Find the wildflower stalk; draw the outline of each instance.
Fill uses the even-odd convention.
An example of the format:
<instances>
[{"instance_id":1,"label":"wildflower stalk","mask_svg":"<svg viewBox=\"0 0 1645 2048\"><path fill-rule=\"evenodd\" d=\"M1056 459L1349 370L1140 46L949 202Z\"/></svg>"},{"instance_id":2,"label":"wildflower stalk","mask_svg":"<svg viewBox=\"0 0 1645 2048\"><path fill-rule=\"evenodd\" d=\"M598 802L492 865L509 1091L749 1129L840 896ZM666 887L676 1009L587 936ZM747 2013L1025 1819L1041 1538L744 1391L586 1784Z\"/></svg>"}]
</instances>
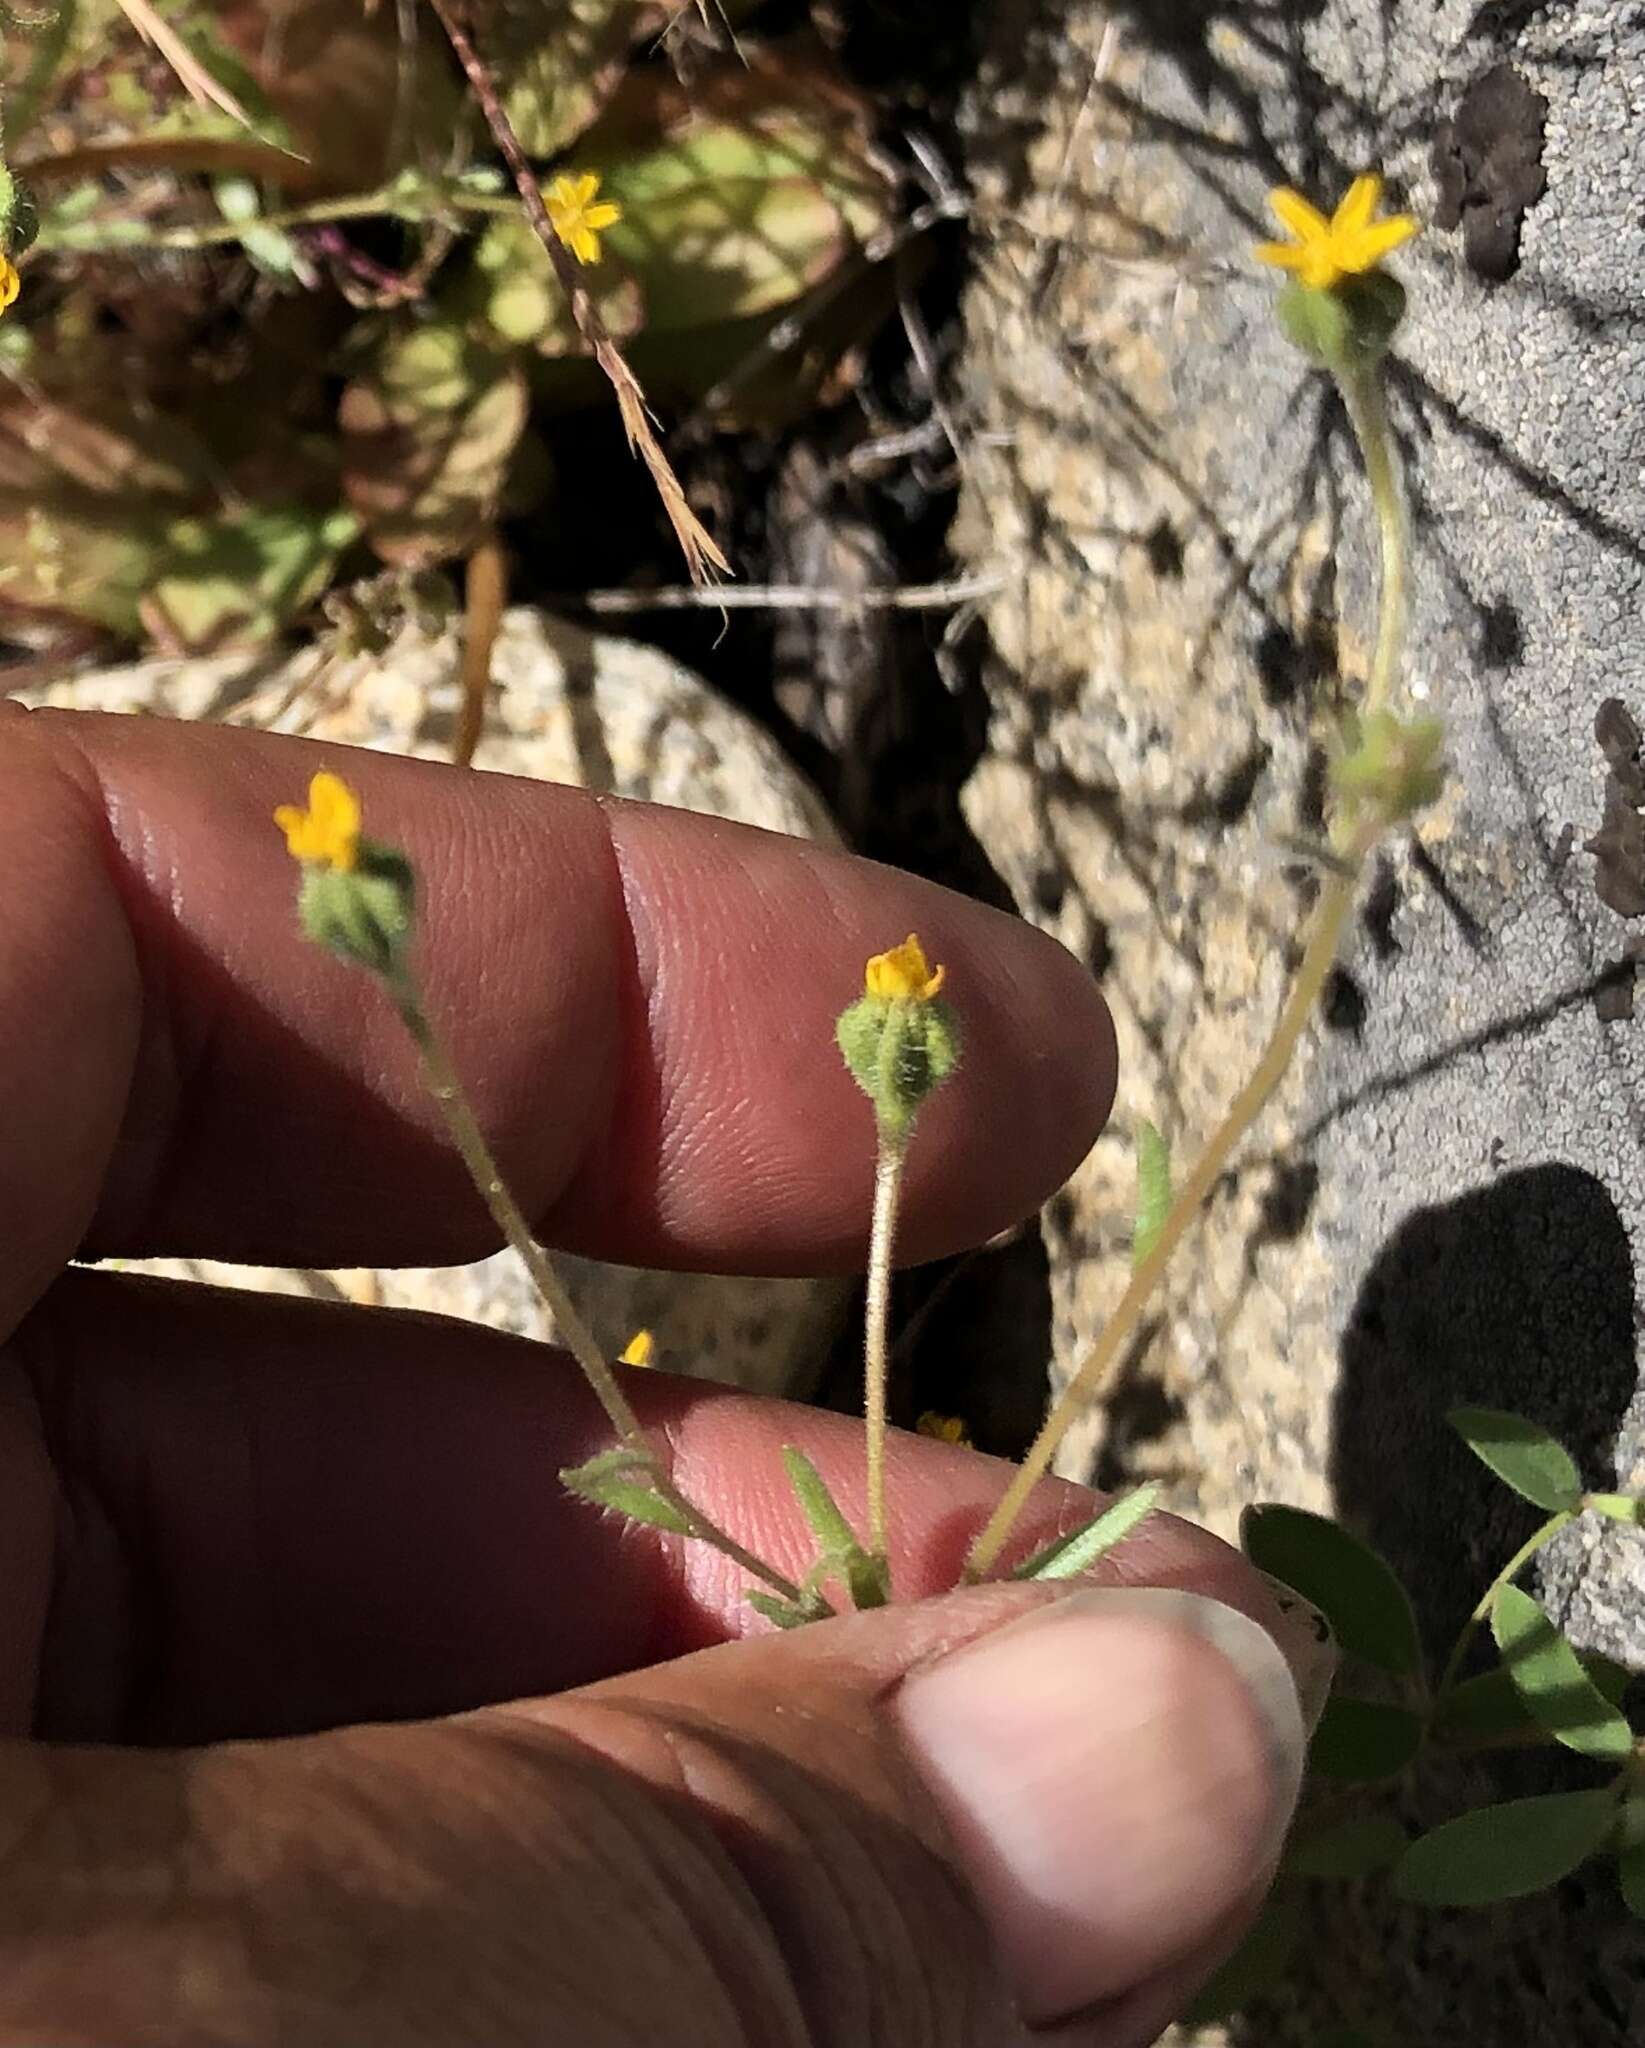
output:
<instances>
[{"instance_id":1,"label":"wildflower stalk","mask_svg":"<svg viewBox=\"0 0 1645 2048\"><path fill-rule=\"evenodd\" d=\"M1377 642L1362 703L1367 714L1387 707L1402 656L1407 613L1408 517L1386 405L1385 388L1378 364L1339 370L1337 379L1362 456L1379 529L1381 583Z\"/></svg>"},{"instance_id":2,"label":"wildflower stalk","mask_svg":"<svg viewBox=\"0 0 1645 2048\"><path fill-rule=\"evenodd\" d=\"M1363 863L1374 837L1357 840L1345 856L1344 871L1333 871L1326 881L1294 985L1264 1054L1180 1188L1153 1247L1138 1264L1116 1310L1074 1374L967 1557L963 1575L969 1583L984 1579L995 1565L1031 1492L1046 1474L1070 1427L1081 1413L1104 1394L1172 1254L1214 1186L1232 1152L1282 1080L1335 959L1344 926L1352 908Z\"/></svg>"},{"instance_id":3,"label":"wildflower stalk","mask_svg":"<svg viewBox=\"0 0 1645 2048\"><path fill-rule=\"evenodd\" d=\"M878 1137L865 1312L865 1416L867 1435L867 1498L870 1552L883 1563L888 1555L885 1474L887 1424L888 1322L895 1231L906 1153L906 1137L887 1130L882 1123Z\"/></svg>"},{"instance_id":4,"label":"wildflower stalk","mask_svg":"<svg viewBox=\"0 0 1645 2048\"><path fill-rule=\"evenodd\" d=\"M1167 1263L1238 1146L1284 1077L1336 958L1367 858L1388 826L1412 811L1437 785L1438 728L1432 722L1403 725L1389 710L1404 643L1409 536L1407 519L1379 366L1404 308L1404 291L1379 266L1382 257L1417 231L1409 216L1375 219L1382 179L1370 174L1358 180L1330 219L1288 190L1273 194L1274 209L1297 240L1260 247L1258 258L1297 275L1276 309L1290 339L1337 378L1362 455L1379 528L1380 578L1377 641L1351 744L1336 770L1342 805L1336 845L1295 980L1261 1058L1179 1189L1155 1241L1135 1266L1128 1287L1100 1336L1082 1360L966 1559L964 1579L978 1581L992 1571L1033 1488L1046 1473L1076 1417L1106 1393Z\"/></svg>"},{"instance_id":5,"label":"wildflower stalk","mask_svg":"<svg viewBox=\"0 0 1645 2048\"><path fill-rule=\"evenodd\" d=\"M418 1050L426 1083L439 1108L452 1143L505 1240L517 1254L554 1321L558 1337L572 1353L621 1442L643 1464L652 1489L680 1515L692 1537L705 1541L787 1601L801 1599L800 1587L740 1544L685 1496L667 1474L611 1366L573 1302L549 1254L537 1240L499 1170L450 1059L430 1024L416 984L402 962L383 977L388 995Z\"/></svg>"}]
</instances>

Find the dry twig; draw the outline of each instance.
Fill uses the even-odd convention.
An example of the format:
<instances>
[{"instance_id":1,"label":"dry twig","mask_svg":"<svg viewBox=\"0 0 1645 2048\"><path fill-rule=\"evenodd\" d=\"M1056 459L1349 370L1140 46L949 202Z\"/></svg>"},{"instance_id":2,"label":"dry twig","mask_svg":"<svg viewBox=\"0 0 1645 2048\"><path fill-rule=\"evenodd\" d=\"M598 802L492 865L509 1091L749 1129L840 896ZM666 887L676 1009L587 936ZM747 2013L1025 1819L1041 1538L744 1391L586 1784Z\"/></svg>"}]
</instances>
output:
<instances>
[{"instance_id":1,"label":"dry twig","mask_svg":"<svg viewBox=\"0 0 1645 2048\"><path fill-rule=\"evenodd\" d=\"M614 390L628 443L647 466L682 550L693 584L705 584L712 572L729 573L729 563L689 505L682 488L652 428L643 390L604 324L582 280L579 265L554 231L535 175L497 93L495 82L449 0L428 0L458 58L497 147L510 169L528 220L551 261L577 327Z\"/></svg>"},{"instance_id":2,"label":"dry twig","mask_svg":"<svg viewBox=\"0 0 1645 2048\"><path fill-rule=\"evenodd\" d=\"M149 0L117 0L120 7L137 33L162 55L190 96L201 104L214 106L249 129L254 125L236 97L211 74L192 53L180 35L159 14Z\"/></svg>"}]
</instances>

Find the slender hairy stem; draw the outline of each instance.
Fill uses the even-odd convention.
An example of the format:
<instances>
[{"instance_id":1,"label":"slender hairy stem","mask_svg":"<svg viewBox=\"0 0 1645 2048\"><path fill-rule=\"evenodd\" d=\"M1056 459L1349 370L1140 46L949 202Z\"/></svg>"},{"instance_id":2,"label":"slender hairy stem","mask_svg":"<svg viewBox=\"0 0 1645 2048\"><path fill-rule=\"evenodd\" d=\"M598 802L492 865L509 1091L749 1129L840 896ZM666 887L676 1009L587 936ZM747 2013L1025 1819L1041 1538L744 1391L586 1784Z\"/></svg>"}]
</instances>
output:
<instances>
[{"instance_id":1,"label":"slender hairy stem","mask_svg":"<svg viewBox=\"0 0 1645 2048\"><path fill-rule=\"evenodd\" d=\"M1408 556L1407 514L1379 366L1370 365L1351 375L1341 376L1339 383L1363 458L1379 529L1381 572L1378 635L1362 707L1367 713L1386 708L1399 667L1406 625L1406 568Z\"/></svg>"},{"instance_id":2,"label":"slender hairy stem","mask_svg":"<svg viewBox=\"0 0 1645 2048\"><path fill-rule=\"evenodd\" d=\"M885 1447L887 1427L888 1330L890 1287L896 1220L906 1153L906 1137L888 1134L882 1124L879 1133L871 1230L865 1320L865 1416L867 1431L867 1498L871 1552L882 1561L887 1557L887 1525L885 1491Z\"/></svg>"},{"instance_id":3,"label":"slender hairy stem","mask_svg":"<svg viewBox=\"0 0 1645 2048\"><path fill-rule=\"evenodd\" d=\"M1480 1626L1488 1617L1500 1592L1513 1581L1535 1555L1576 1518L1576 1510L1560 1510L1548 1518L1521 1546L1496 1575L1469 1616L1447 1660L1434 1694L1435 1711L1453 1688L1475 1634Z\"/></svg>"},{"instance_id":4,"label":"slender hairy stem","mask_svg":"<svg viewBox=\"0 0 1645 2048\"><path fill-rule=\"evenodd\" d=\"M388 991L418 1049L428 1086L439 1107L454 1146L504 1238L522 1260L533 1283L552 1316L561 1342L571 1351L623 1445L643 1459L653 1488L685 1518L692 1536L711 1545L790 1602L801 1599L801 1587L742 1546L679 1491L643 1429L614 1372L573 1303L547 1252L539 1243L505 1183L448 1056L429 1024L416 988L406 978L391 978Z\"/></svg>"},{"instance_id":5,"label":"slender hairy stem","mask_svg":"<svg viewBox=\"0 0 1645 2048\"><path fill-rule=\"evenodd\" d=\"M506 195L484 194L446 183L414 187L398 182L369 191L329 198L261 214L245 221L216 221L160 229L132 220L96 220L68 224L41 233L37 246L88 253L126 248L190 251L238 242L258 229L292 230L356 219L390 216L419 223L451 212L506 216L516 211L516 202Z\"/></svg>"},{"instance_id":6,"label":"slender hairy stem","mask_svg":"<svg viewBox=\"0 0 1645 2048\"><path fill-rule=\"evenodd\" d=\"M1327 878L1294 983L1271 1038L1258 1063L1177 1194L1155 1245L1137 1267L1113 1316L1081 1362L966 1560L965 1579L981 1580L995 1564L1032 1489L1045 1474L1074 1419L1105 1392L1170 1257L1239 1142L1284 1076L1331 968L1356 896L1360 872L1379 834L1375 821L1357 827L1337 866ZM1381 549L1378 637L1362 708L1372 711L1384 708L1393 688L1403 646L1408 535L1403 498L1378 367L1371 365L1339 381L1363 455L1378 521Z\"/></svg>"},{"instance_id":7,"label":"slender hairy stem","mask_svg":"<svg viewBox=\"0 0 1645 2048\"><path fill-rule=\"evenodd\" d=\"M1329 877L1318 906L1302 962L1267 1049L1179 1190L1153 1248L1137 1266L1122 1299L1101 1334L1075 1372L967 1558L964 1576L969 1582L983 1579L993 1567L1027 1498L1047 1470L1071 1424L1084 1409L1103 1394L1164 1268L1234 1149L1284 1075L1335 958L1342 930L1353 904L1359 874L1369 842L1356 843L1346 873Z\"/></svg>"}]
</instances>

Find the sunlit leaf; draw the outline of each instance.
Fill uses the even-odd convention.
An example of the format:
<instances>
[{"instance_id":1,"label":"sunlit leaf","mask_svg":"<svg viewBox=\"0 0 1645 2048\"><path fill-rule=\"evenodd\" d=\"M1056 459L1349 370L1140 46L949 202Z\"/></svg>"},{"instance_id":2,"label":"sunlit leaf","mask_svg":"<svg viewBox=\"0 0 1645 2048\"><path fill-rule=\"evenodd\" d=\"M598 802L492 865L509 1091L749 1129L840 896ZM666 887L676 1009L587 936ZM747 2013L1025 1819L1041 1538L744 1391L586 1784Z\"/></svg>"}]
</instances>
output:
<instances>
[{"instance_id":1,"label":"sunlit leaf","mask_svg":"<svg viewBox=\"0 0 1645 2048\"><path fill-rule=\"evenodd\" d=\"M890 1597L890 1590L884 1561L871 1556L858 1539L815 1465L798 1447L784 1445L782 1455L790 1483L819 1547L819 1572L834 1574L844 1582L856 1609L884 1606Z\"/></svg>"},{"instance_id":2,"label":"sunlit leaf","mask_svg":"<svg viewBox=\"0 0 1645 2048\"><path fill-rule=\"evenodd\" d=\"M1241 1518L1241 1544L1250 1560L1312 1602L1326 1616L1344 1653L1363 1659L1395 1675L1412 1675L1420 1668L1421 1649L1410 1601L1394 1572L1378 1553L1334 1520L1281 1504L1249 1507Z\"/></svg>"},{"instance_id":3,"label":"sunlit leaf","mask_svg":"<svg viewBox=\"0 0 1645 2048\"><path fill-rule=\"evenodd\" d=\"M1583 1492L1579 1471L1569 1452L1545 1429L1518 1414L1477 1407L1458 1407L1449 1411L1447 1419L1471 1450L1508 1486L1534 1504L1550 1512L1578 1507Z\"/></svg>"},{"instance_id":4,"label":"sunlit leaf","mask_svg":"<svg viewBox=\"0 0 1645 2048\"><path fill-rule=\"evenodd\" d=\"M1530 1713L1509 1671L1499 1666L1457 1686L1438 1702L1431 1730L1435 1740L1451 1745L1471 1747L1507 1746L1544 1738L1544 1731ZM1596 1652L1578 1651L1579 1666L1602 1697L1614 1707L1620 1706L1633 1676L1627 1668Z\"/></svg>"},{"instance_id":5,"label":"sunlit leaf","mask_svg":"<svg viewBox=\"0 0 1645 2048\"><path fill-rule=\"evenodd\" d=\"M343 433L343 487L349 503L362 519L372 546L385 561L421 568L467 551L495 519L527 418L528 402L523 376L516 365L473 344L457 329L429 324L398 333L382 348L371 370L346 387L338 414Z\"/></svg>"},{"instance_id":6,"label":"sunlit leaf","mask_svg":"<svg viewBox=\"0 0 1645 2048\"><path fill-rule=\"evenodd\" d=\"M648 1460L640 1453L619 1449L597 1455L579 1466L560 1469L559 1477L570 1492L591 1504L624 1515L628 1520L676 1534L689 1534L690 1524L677 1506L656 1491Z\"/></svg>"},{"instance_id":7,"label":"sunlit leaf","mask_svg":"<svg viewBox=\"0 0 1645 2048\"><path fill-rule=\"evenodd\" d=\"M621 78L644 10L643 0L498 0L485 17L484 48L502 88L503 105L525 152L534 159L555 156L575 140L596 116Z\"/></svg>"},{"instance_id":8,"label":"sunlit leaf","mask_svg":"<svg viewBox=\"0 0 1645 2048\"><path fill-rule=\"evenodd\" d=\"M1413 1902L1436 1906L1478 1906L1547 1889L1577 1868L1602 1846L1618 1818L1618 1797L1611 1788L1540 1796L1477 1809L1445 1824L1412 1843L1394 1869L1391 1880L1395 1894Z\"/></svg>"},{"instance_id":9,"label":"sunlit leaf","mask_svg":"<svg viewBox=\"0 0 1645 2048\"><path fill-rule=\"evenodd\" d=\"M1158 1240L1171 1207L1170 1153L1165 1140L1152 1122L1142 1120L1136 1130L1137 1192L1132 1244L1133 1267L1145 1259Z\"/></svg>"},{"instance_id":10,"label":"sunlit leaf","mask_svg":"<svg viewBox=\"0 0 1645 2048\"><path fill-rule=\"evenodd\" d=\"M1619 1762L1630 1754L1634 1740L1627 1720L1588 1677L1576 1653L1534 1598L1512 1584L1501 1587L1491 1609L1491 1627L1507 1672L1536 1721L1566 1747L1598 1759Z\"/></svg>"}]
</instances>

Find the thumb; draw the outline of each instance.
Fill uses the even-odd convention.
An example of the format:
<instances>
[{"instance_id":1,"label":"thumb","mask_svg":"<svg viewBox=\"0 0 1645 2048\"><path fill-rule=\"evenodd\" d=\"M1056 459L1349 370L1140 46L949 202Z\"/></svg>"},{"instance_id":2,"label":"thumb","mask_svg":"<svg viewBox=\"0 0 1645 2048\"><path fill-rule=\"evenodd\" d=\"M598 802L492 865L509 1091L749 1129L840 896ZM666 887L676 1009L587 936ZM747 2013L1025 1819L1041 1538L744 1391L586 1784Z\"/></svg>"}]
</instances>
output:
<instances>
[{"instance_id":1,"label":"thumb","mask_svg":"<svg viewBox=\"0 0 1645 2048\"><path fill-rule=\"evenodd\" d=\"M528 1710L664 1797L652 1870L718 1956L719 1982L734 1989L742 2040L998 2046L1026 2027L1087 2016L1074 2037L1112 2047L1149 2040L1219 1962L1265 1894L1297 1796L1306 1737L1295 1682L1275 1640L1249 1616L1193 1592L1159 1589L992 1587L740 1641L566 1695ZM651 2040L671 2043L681 1992L672 1958L635 1934L631 1967L656 1974Z\"/></svg>"}]
</instances>

